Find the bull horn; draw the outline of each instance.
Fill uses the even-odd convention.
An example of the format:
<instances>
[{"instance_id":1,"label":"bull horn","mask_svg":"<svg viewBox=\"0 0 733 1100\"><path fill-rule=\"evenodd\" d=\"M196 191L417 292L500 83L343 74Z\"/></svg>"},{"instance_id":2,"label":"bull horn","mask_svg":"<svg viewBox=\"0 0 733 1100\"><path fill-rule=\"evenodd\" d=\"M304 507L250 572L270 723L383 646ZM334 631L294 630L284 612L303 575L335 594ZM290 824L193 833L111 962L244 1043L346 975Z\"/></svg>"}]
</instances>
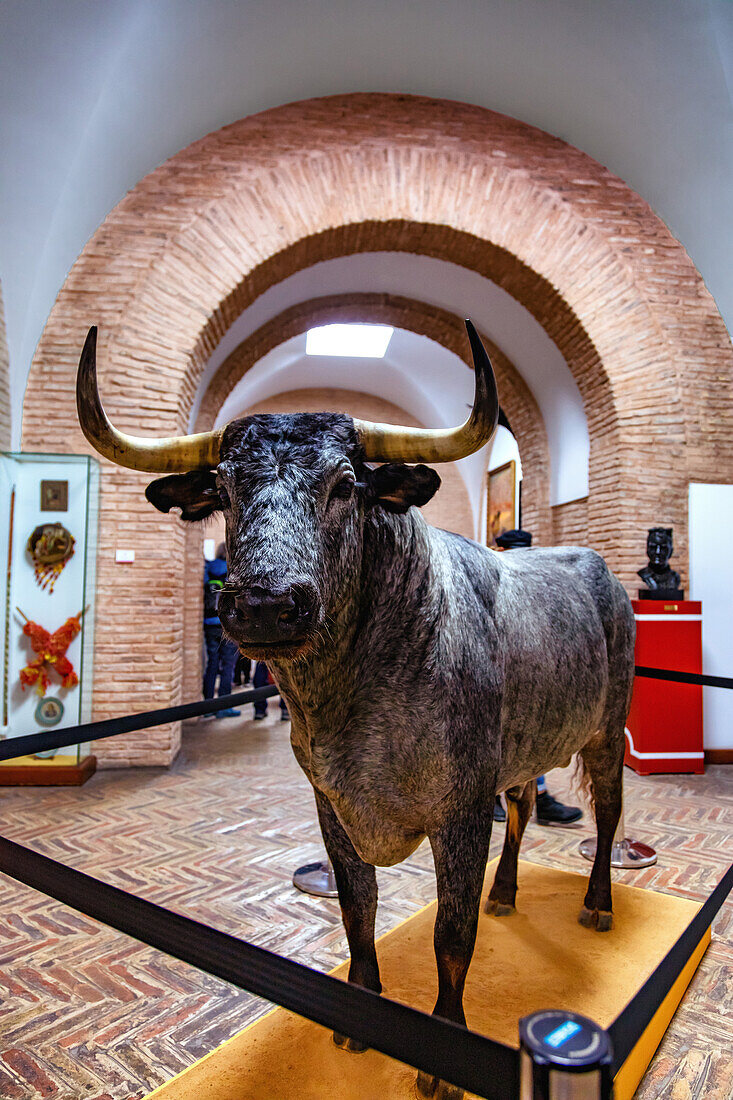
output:
<instances>
[{"instance_id":1,"label":"bull horn","mask_svg":"<svg viewBox=\"0 0 733 1100\"><path fill-rule=\"evenodd\" d=\"M79 363L76 388L78 418L85 437L100 454L123 467L155 473L187 472L198 469L212 469L217 466L223 429L188 436L151 439L125 435L112 426L105 413L98 390L96 365L96 349L97 329L94 325L88 333Z\"/></svg>"},{"instance_id":2,"label":"bull horn","mask_svg":"<svg viewBox=\"0 0 733 1100\"><path fill-rule=\"evenodd\" d=\"M399 461L409 463L427 463L452 461L468 456L482 447L492 438L498 422L499 404L495 377L488 355L476 330L470 320L466 319L465 323L472 351L475 375L475 391L473 408L468 419L461 427L444 429L422 429L363 421L355 419L354 423L368 461L379 462Z\"/></svg>"}]
</instances>

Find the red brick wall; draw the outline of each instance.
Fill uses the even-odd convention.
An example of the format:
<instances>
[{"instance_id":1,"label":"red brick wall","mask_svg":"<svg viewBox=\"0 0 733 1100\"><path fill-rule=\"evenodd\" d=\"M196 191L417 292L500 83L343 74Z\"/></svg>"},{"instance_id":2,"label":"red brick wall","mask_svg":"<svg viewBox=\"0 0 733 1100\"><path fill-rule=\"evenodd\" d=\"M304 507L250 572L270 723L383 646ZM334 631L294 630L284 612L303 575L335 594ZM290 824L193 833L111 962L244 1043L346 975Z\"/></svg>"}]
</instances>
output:
<instances>
[{"instance_id":1,"label":"red brick wall","mask_svg":"<svg viewBox=\"0 0 733 1100\"><path fill-rule=\"evenodd\" d=\"M589 545L588 517L588 498L584 498L553 507L552 512L553 533L551 545L584 546Z\"/></svg>"},{"instance_id":2,"label":"red brick wall","mask_svg":"<svg viewBox=\"0 0 733 1100\"><path fill-rule=\"evenodd\" d=\"M184 430L204 363L235 317L267 287L321 259L362 251L401 250L445 258L490 277L522 303L545 328L567 360L584 400L591 441L588 539L631 586L635 583L647 528L658 523L675 527L676 566L687 580L687 481L733 480L733 395L730 341L712 300L687 254L643 200L603 167L555 137L480 107L399 95L353 95L292 104L242 120L193 144L147 176L117 206L87 244L62 288L34 357L24 410L23 441L26 450L81 451L87 449L76 425L73 390L76 362L88 324L100 324L101 387L109 412L120 427L146 435ZM181 654L185 599L185 550L180 521L153 514L141 496L146 478L104 466L94 716L177 701L184 689ZM175 730L118 742L119 761L157 762L175 753ZM121 590L112 547L120 531L136 553L136 585ZM136 678L134 691L114 679L123 656Z\"/></svg>"}]
</instances>

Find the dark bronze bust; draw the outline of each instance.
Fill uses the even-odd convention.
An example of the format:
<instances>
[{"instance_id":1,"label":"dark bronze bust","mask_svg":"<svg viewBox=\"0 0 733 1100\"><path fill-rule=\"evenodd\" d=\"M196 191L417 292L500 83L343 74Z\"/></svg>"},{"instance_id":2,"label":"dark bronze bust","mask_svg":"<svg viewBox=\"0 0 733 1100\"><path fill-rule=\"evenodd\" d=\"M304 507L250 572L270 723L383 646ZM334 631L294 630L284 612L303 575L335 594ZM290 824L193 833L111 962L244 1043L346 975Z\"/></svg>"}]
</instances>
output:
<instances>
[{"instance_id":1,"label":"dark bronze bust","mask_svg":"<svg viewBox=\"0 0 733 1100\"><path fill-rule=\"evenodd\" d=\"M680 575L669 566L669 560L673 551L672 528L656 527L648 530L646 548L649 561L637 574L648 588L639 591L639 598L669 598L684 599L684 593L679 587Z\"/></svg>"}]
</instances>

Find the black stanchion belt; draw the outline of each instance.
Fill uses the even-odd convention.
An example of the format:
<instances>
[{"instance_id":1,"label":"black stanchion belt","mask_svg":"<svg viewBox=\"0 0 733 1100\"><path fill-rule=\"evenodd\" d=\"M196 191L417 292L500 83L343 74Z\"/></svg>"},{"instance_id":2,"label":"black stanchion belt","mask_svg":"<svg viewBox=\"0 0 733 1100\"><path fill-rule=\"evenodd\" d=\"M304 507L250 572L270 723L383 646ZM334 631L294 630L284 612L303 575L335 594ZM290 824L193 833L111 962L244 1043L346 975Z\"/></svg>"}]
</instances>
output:
<instances>
[{"instance_id":1,"label":"black stanchion belt","mask_svg":"<svg viewBox=\"0 0 733 1100\"><path fill-rule=\"evenodd\" d=\"M626 1059L681 973L705 932L712 922L733 887L733 863L672 948L641 988L607 1029L613 1044L613 1069L614 1075Z\"/></svg>"},{"instance_id":2,"label":"black stanchion belt","mask_svg":"<svg viewBox=\"0 0 733 1100\"><path fill-rule=\"evenodd\" d=\"M0 743L0 761L12 759L37 752L69 746L148 728L169 722L179 721L227 708L235 704L253 702L279 694L278 688L274 684L265 687L208 700L203 700L162 709L130 715L39 733L10 738ZM639 676L684 683L727 688L733 688L733 678L722 677L637 666L634 673Z\"/></svg>"},{"instance_id":3,"label":"black stanchion belt","mask_svg":"<svg viewBox=\"0 0 733 1100\"><path fill-rule=\"evenodd\" d=\"M0 743L0 761L46 750L69 746L148 728L169 722L179 721L228 708L237 703L255 702L279 694L278 688L273 684L261 688L235 693L215 699L202 700L191 703L53 730L40 733L8 738Z\"/></svg>"},{"instance_id":4,"label":"black stanchion belt","mask_svg":"<svg viewBox=\"0 0 733 1100\"><path fill-rule=\"evenodd\" d=\"M0 838L0 871L124 933L234 985L374 1048L389 1056L492 1100L515 1100L519 1085L518 1051L447 1021L441 1020L309 968L173 912L54 861L4 838Z\"/></svg>"},{"instance_id":5,"label":"black stanchion belt","mask_svg":"<svg viewBox=\"0 0 733 1100\"><path fill-rule=\"evenodd\" d=\"M170 911L65 866L6 839L0 837L0 871L120 931L226 981L361 1042L399 1060L491 1100L512 1100L518 1089L518 1052L452 1023L435 1018L313 970ZM733 864L663 961L608 1029L614 1049L614 1073L618 1071L668 993L733 887ZM64 747L209 713L239 703L254 702L280 693L274 685L217 698L9 739L0 744L0 761L47 749ZM638 666L636 676L707 686L733 688L733 679Z\"/></svg>"},{"instance_id":6,"label":"black stanchion belt","mask_svg":"<svg viewBox=\"0 0 733 1100\"><path fill-rule=\"evenodd\" d=\"M682 683L733 689L733 678L669 670L643 666L636 666L634 673L638 676Z\"/></svg>"}]
</instances>

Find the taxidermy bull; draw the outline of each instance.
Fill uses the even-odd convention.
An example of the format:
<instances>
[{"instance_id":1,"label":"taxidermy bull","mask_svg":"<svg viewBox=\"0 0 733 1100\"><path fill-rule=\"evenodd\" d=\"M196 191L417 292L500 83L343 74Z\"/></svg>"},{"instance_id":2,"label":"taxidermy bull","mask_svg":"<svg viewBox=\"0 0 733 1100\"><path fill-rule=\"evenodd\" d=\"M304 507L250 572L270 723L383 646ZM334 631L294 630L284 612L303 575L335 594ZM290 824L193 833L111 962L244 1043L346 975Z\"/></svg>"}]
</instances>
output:
<instances>
[{"instance_id":1,"label":"taxidermy bull","mask_svg":"<svg viewBox=\"0 0 733 1100\"><path fill-rule=\"evenodd\" d=\"M496 792L507 792L508 816L505 844L485 909L500 916L515 909L518 849L533 806L536 777L580 755L594 801L599 843L579 921L602 932L612 926L610 852L621 808L624 729L632 685L634 622L629 599L596 552L577 548L518 550L502 554L426 524L419 510L439 488L440 476L423 463L456 460L487 444L496 428L499 406L492 366L472 325L467 322L475 366L475 400L470 417L459 429L419 430L362 422L341 414L256 415L235 420L219 431L175 439L147 440L121 435L106 418L96 385L96 329L90 331L80 362L77 389L80 421L86 437L103 456L130 468L169 474L151 483L145 495L163 513L179 506L183 520L201 520L219 510L225 515L229 574L218 608L223 627L247 657L267 661L290 710L294 754L313 786L322 833L335 873L351 958L349 981L381 991L374 936L377 895L375 867L398 864L427 837L435 857L438 903L434 937L439 990L434 1013L464 1025L462 995L475 940ZM458 1098L460 1090L420 1073L417 1087L423 1096ZM335 1035L338 1045L358 1050L355 1041Z\"/></svg>"}]
</instances>

